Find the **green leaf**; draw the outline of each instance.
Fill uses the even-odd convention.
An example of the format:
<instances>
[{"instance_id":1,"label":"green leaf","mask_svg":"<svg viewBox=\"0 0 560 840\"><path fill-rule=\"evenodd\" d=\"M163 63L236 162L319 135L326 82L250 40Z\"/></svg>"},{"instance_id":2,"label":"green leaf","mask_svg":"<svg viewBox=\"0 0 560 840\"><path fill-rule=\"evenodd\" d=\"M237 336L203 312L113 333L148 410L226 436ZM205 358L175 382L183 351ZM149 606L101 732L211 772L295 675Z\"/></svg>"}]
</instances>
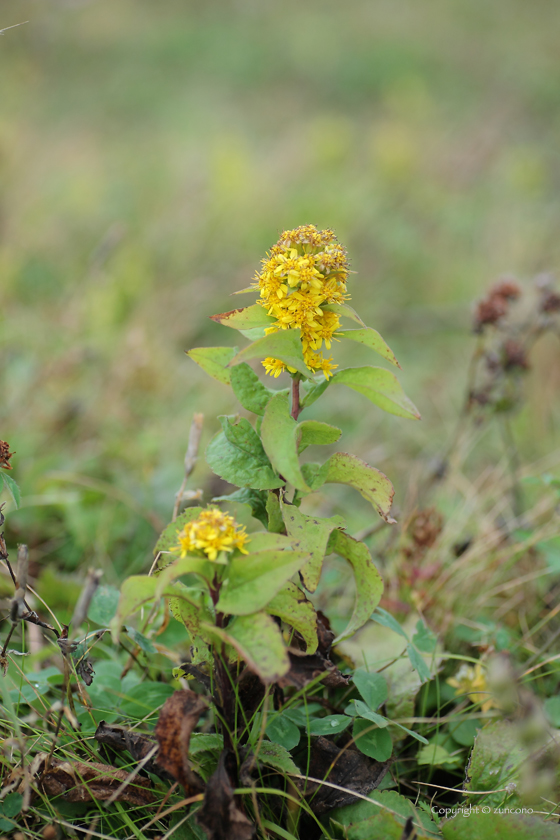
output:
<instances>
[{"instance_id":1,"label":"green leaf","mask_svg":"<svg viewBox=\"0 0 560 840\"><path fill-rule=\"evenodd\" d=\"M204 605L204 593L197 592L180 581L176 581L166 586L166 595L168 599L170 611L174 618L184 625L193 639L198 635L200 626L201 619L208 620L213 620L208 610Z\"/></svg>"},{"instance_id":2,"label":"green leaf","mask_svg":"<svg viewBox=\"0 0 560 840\"><path fill-rule=\"evenodd\" d=\"M307 420L299 423L297 427L297 436L299 441L298 452L301 453L310 445L328 445L337 442L342 433L341 430L326 423L314 420Z\"/></svg>"},{"instance_id":3,"label":"green leaf","mask_svg":"<svg viewBox=\"0 0 560 840\"><path fill-rule=\"evenodd\" d=\"M5 487L9 493L13 501L16 508L19 508L21 503L21 498L20 489L18 485L12 477L5 472L1 472L0 475L2 476L3 482Z\"/></svg>"},{"instance_id":4,"label":"green leaf","mask_svg":"<svg viewBox=\"0 0 560 840\"><path fill-rule=\"evenodd\" d=\"M140 719L154 712L165 703L166 700L173 694L175 689L170 685L165 683L145 681L134 686L128 691L121 705L121 711L124 716Z\"/></svg>"},{"instance_id":5,"label":"green leaf","mask_svg":"<svg viewBox=\"0 0 560 840\"><path fill-rule=\"evenodd\" d=\"M343 369L334 374L330 380L330 385L342 384L362 394L383 410L391 414L410 419L420 419L419 412L403 391L402 387L394 375L385 369L371 366Z\"/></svg>"},{"instance_id":6,"label":"green leaf","mask_svg":"<svg viewBox=\"0 0 560 840\"><path fill-rule=\"evenodd\" d=\"M146 604L153 602L169 592L172 596L177 594L176 590L169 586L169 581L173 576L168 570L172 567L167 567L161 575L138 575L128 577L122 584L117 612L110 623L113 640L117 643L121 627L125 619ZM181 593L181 597L188 598L200 611L200 590L186 588ZM185 558L171 565L176 572L177 564L184 563L191 558ZM166 578L162 579L162 574L166 574ZM179 571L176 576L184 572Z\"/></svg>"},{"instance_id":7,"label":"green leaf","mask_svg":"<svg viewBox=\"0 0 560 840\"><path fill-rule=\"evenodd\" d=\"M436 743L426 745L420 750L417 756L417 764L422 765L436 766L443 765L455 765L461 760L459 755L452 756L443 746Z\"/></svg>"},{"instance_id":8,"label":"green leaf","mask_svg":"<svg viewBox=\"0 0 560 840\"><path fill-rule=\"evenodd\" d=\"M300 397L300 405L302 409L308 407L316 401L324 392L328 387L333 378L327 380L323 374L319 374L313 381L302 381L302 388L304 392L303 397Z\"/></svg>"},{"instance_id":9,"label":"green leaf","mask_svg":"<svg viewBox=\"0 0 560 840\"><path fill-rule=\"evenodd\" d=\"M432 653L435 651L437 644L437 636L424 624L422 620L418 620L416 625L417 631L412 638L413 645L420 651L424 653Z\"/></svg>"},{"instance_id":10,"label":"green leaf","mask_svg":"<svg viewBox=\"0 0 560 840\"><path fill-rule=\"evenodd\" d=\"M401 626L391 614L378 606L375 612L371 617L371 620L390 629L401 636L408 641L408 636Z\"/></svg>"},{"instance_id":11,"label":"green leaf","mask_svg":"<svg viewBox=\"0 0 560 840\"><path fill-rule=\"evenodd\" d=\"M311 555L310 559L301 570L302 579L306 588L312 593L316 590L319 580L330 534L334 529L344 527L344 520L340 517L336 516L329 519L323 519L306 515L300 512L298 508L293 505L281 504L285 526L289 536L298 543L300 547Z\"/></svg>"},{"instance_id":12,"label":"green leaf","mask_svg":"<svg viewBox=\"0 0 560 840\"><path fill-rule=\"evenodd\" d=\"M300 740L300 730L285 716L280 713L270 718L265 729L268 738L286 750L290 750L297 746Z\"/></svg>"},{"instance_id":13,"label":"green leaf","mask_svg":"<svg viewBox=\"0 0 560 840\"><path fill-rule=\"evenodd\" d=\"M298 432L298 424L290 415L288 394L278 392L269 402L265 411L261 429L262 444L275 470L297 489L303 492L310 492L310 488L306 485L299 465L297 440Z\"/></svg>"},{"instance_id":14,"label":"green leaf","mask_svg":"<svg viewBox=\"0 0 560 840\"><path fill-rule=\"evenodd\" d=\"M449 731L453 739L460 745L465 746L472 747L475 739L481 727L481 722L473 719L468 719L454 723L449 722Z\"/></svg>"},{"instance_id":15,"label":"green leaf","mask_svg":"<svg viewBox=\"0 0 560 840\"><path fill-rule=\"evenodd\" d=\"M2 812L3 816L9 818L17 816L20 812L23 804L23 798L22 794L13 791L5 796L1 803Z\"/></svg>"},{"instance_id":16,"label":"green leaf","mask_svg":"<svg viewBox=\"0 0 560 840\"><path fill-rule=\"evenodd\" d=\"M370 672L360 668L355 671L353 677L353 681L366 704L374 711L386 702L388 695L388 690L386 681L381 674L374 672Z\"/></svg>"},{"instance_id":17,"label":"green leaf","mask_svg":"<svg viewBox=\"0 0 560 840\"><path fill-rule=\"evenodd\" d=\"M268 520L265 524L270 532L275 533L283 533L285 529L281 511L279 497L276 493L269 491L267 495L266 510Z\"/></svg>"},{"instance_id":18,"label":"green leaf","mask_svg":"<svg viewBox=\"0 0 560 840\"><path fill-rule=\"evenodd\" d=\"M393 720L389 720L391 725L400 729L424 745L428 745L428 740L423 736L409 729L403 725Z\"/></svg>"},{"instance_id":19,"label":"green leaf","mask_svg":"<svg viewBox=\"0 0 560 840\"><path fill-rule=\"evenodd\" d=\"M187 355L208 374L218 381L224 384L230 384L230 372L228 365L235 356L238 350L238 347L209 347L207 348L195 348L187 351Z\"/></svg>"},{"instance_id":20,"label":"green leaf","mask_svg":"<svg viewBox=\"0 0 560 840\"><path fill-rule=\"evenodd\" d=\"M246 545L251 554L259 552L285 549L289 550L294 547L294 540L289 536L283 533L278 533L266 531L257 531L249 534L249 540Z\"/></svg>"},{"instance_id":21,"label":"green leaf","mask_svg":"<svg viewBox=\"0 0 560 840\"><path fill-rule=\"evenodd\" d=\"M201 623L201 627L207 634L215 639L233 647L248 666L252 670L266 683L275 682L289 670L290 662L281 632L273 618L262 611L248 616L237 616L229 626L224 630L209 624Z\"/></svg>"},{"instance_id":22,"label":"green leaf","mask_svg":"<svg viewBox=\"0 0 560 840\"><path fill-rule=\"evenodd\" d=\"M367 622L372 612L378 605L383 592L383 581L371 557L369 550L365 544L356 540L341 530L334 530L331 534L327 548L327 553L334 552L345 558L352 566L356 583L356 594L354 610L346 629L334 640L335 644L348 638Z\"/></svg>"},{"instance_id":23,"label":"green leaf","mask_svg":"<svg viewBox=\"0 0 560 840\"><path fill-rule=\"evenodd\" d=\"M431 671L421 654L412 644L408 644L406 650L413 669L416 670L422 682L428 682L431 678Z\"/></svg>"},{"instance_id":24,"label":"green leaf","mask_svg":"<svg viewBox=\"0 0 560 840\"><path fill-rule=\"evenodd\" d=\"M357 489L364 498L369 501L382 518L390 524L394 524L395 520L390 517L390 510L394 494L393 486L387 477L381 472L354 456L347 453L334 453L325 464L328 464L326 482L346 484Z\"/></svg>"},{"instance_id":25,"label":"green leaf","mask_svg":"<svg viewBox=\"0 0 560 840\"><path fill-rule=\"evenodd\" d=\"M362 326L366 326L361 318L355 310L349 304L327 304L322 307L324 310L333 312L343 317L347 317Z\"/></svg>"},{"instance_id":26,"label":"green leaf","mask_svg":"<svg viewBox=\"0 0 560 840\"><path fill-rule=\"evenodd\" d=\"M224 431L213 438L206 451L206 458L211 470L230 483L259 490L275 489L282 486L284 482L276 475L257 434L245 418L222 416L220 418Z\"/></svg>"},{"instance_id":27,"label":"green leaf","mask_svg":"<svg viewBox=\"0 0 560 840\"><path fill-rule=\"evenodd\" d=\"M301 373L305 378L310 378L312 373L305 364L303 357L300 331L286 329L270 334L254 342L235 355L230 363L230 367L255 358L262 360L268 356L280 360L290 367Z\"/></svg>"},{"instance_id":28,"label":"green leaf","mask_svg":"<svg viewBox=\"0 0 560 840\"><path fill-rule=\"evenodd\" d=\"M178 545L178 535L188 523L197 517L203 510L200 506L188 508L172 522L168 524L160 536L154 549L154 554L165 551L169 551Z\"/></svg>"},{"instance_id":29,"label":"green leaf","mask_svg":"<svg viewBox=\"0 0 560 840\"><path fill-rule=\"evenodd\" d=\"M117 643L121 626L124 620L135 612L142 606L155 599L155 593L158 586L158 580L155 576L141 575L129 576L122 584L118 608L116 614L110 623L114 642Z\"/></svg>"},{"instance_id":30,"label":"green leaf","mask_svg":"<svg viewBox=\"0 0 560 840\"><path fill-rule=\"evenodd\" d=\"M223 748L223 736L216 733L205 733L193 732L190 737L189 744L189 756L193 756L206 751L220 752Z\"/></svg>"},{"instance_id":31,"label":"green leaf","mask_svg":"<svg viewBox=\"0 0 560 840\"><path fill-rule=\"evenodd\" d=\"M373 350L381 356L399 368L401 367L396 358L393 352L379 333L374 328L364 327L365 328L354 330L337 331L336 336L357 342Z\"/></svg>"},{"instance_id":32,"label":"green leaf","mask_svg":"<svg viewBox=\"0 0 560 840\"><path fill-rule=\"evenodd\" d=\"M284 774L299 773L299 770L286 748L277 743L269 741L263 740L260 744L256 757L256 761L260 764L267 766L279 771Z\"/></svg>"},{"instance_id":33,"label":"green leaf","mask_svg":"<svg viewBox=\"0 0 560 840\"><path fill-rule=\"evenodd\" d=\"M341 827L344 832L340 835L351 840L402 840L405 836L405 826L408 820L412 820L412 834L408 835L410 840L441 840L441 835L438 828L431 818L419 808L415 808L410 800L394 791L388 790L383 791L375 790L370 794L371 804L362 799L353 804L337 808L330 812L331 823Z\"/></svg>"},{"instance_id":34,"label":"green leaf","mask_svg":"<svg viewBox=\"0 0 560 840\"><path fill-rule=\"evenodd\" d=\"M253 517L259 521L266 527L268 526L267 505L267 501L268 497L266 492L247 488L242 488L228 495L218 496L213 498L213 502L223 501L228 502L235 502L249 506L251 510Z\"/></svg>"},{"instance_id":35,"label":"green leaf","mask_svg":"<svg viewBox=\"0 0 560 840\"><path fill-rule=\"evenodd\" d=\"M535 816L521 816L510 814L470 812L465 808L466 813L469 813L468 819L463 819L460 811L454 819L445 822L442 826L443 840L560 840L560 826L551 822L545 822Z\"/></svg>"},{"instance_id":36,"label":"green leaf","mask_svg":"<svg viewBox=\"0 0 560 840\"><path fill-rule=\"evenodd\" d=\"M492 792L504 788L511 783L518 784L520 769L529 757L529 750L520 743L518 727L508 721L495 721L482 728L476 737L469 764L468 779L465 785L466 791L490 791L486 796L473 795L468 797L468 802L495 807L499 807L507 797L509 806L513 798L506 792ZM518 804L519 798L514 793L513 797Z\"/></svg>"},{"instance_id":37,"label":"green leaf","mask_svg":"<svg viewBox=\"0 0 560 840\"><path fill-rule=\"evenodd\" d=\"M264 307L257 303L250 306L210 316L211 320L221 324L241 331L254 329L260 327L267 327L274 323L274 318L268 315Z\"/></svg>"},{"instance_id":38,"label":"green leaf","mask_svg":"<svg viewBox=\"0 0 560 840\"><path fill-rule=\"evenodd\" d=\"M323 707L318 703L307 703L306 705L300 706L290 705L292 706L285 706L282 710L282 714L289 718L297 726L307 729L311 720L316 713L323 711Z\"/></svg>"},{"instance_id":39,"label":"green leaf","mask_svg":"<svg viewBox=\"0 0 560 840\"><path fill-rule=\"evenodd\" d=\"M354 721L352 734L357 748L366 755L378 761L385 761L392 755L392 744L391 737L387 729L374 728L371 721L357 717Z\"/></svg>"},{"instance_id":40,"label":"green leaf","mask_svg":"<svg viewBox=\"0 0 560 840\"><path fill-rule=\"evenodd\" d=\"M210 583L214 576L216 569L215 564L203 557L192 555L188 555L184 557L179 557L159 571L155 577L158 583L155 594L158 598L165 594L171 583L181 576L194 574L202 578L206 583ZM193 593L200 591L197 589L192 589Z\"/></svg>"},{"instance_id":41,"label":"green leaf","mask_svg":"<svg viewBox=\"0 0 560 840\"><path fill-rule=\"evenodd\" d=\"M112 586L100 585L96 590L92 598L88 611L87 616L89 620L101 626L107 627L116 613L120 597L120 593L118 589Z\"/></svg>"},{"instance_id":42,"label":"green leaf","mask_svg":"<svg viewBox=\"0 0 560 840\"><path fill-rule=\"evenodd\" d=\"M216 608L219 612L232 615L249 615L265 608L270 600L278 593L285 584L301 567L309 557L308 553L303 551L264 551L256 553L234 557L227 568L227 578L223 581L219 599Z\"/></svg>"},{"instance_id":43,"label":"green leaf","mask_svg":"<svg viewBox=\"0 0 560 840\"><path fill-rule=\"evenodd\" d=\"M357 700L350 701L354 707L352 716L356 717L356 716L374 723L380 728L385 728L389 725L389 721L383 716L370 709L363 701Z\"/></svg>"},{"instance_id":44,"label":"green leaf","mask_svg":"<svg viewBox=\"0 0 560 840\"><path fill-rule=\"evenodd\" d=\"M231 384L234 392L241 405L247 410L259 415L263 415L267 404L271 398L277 391L266 388L261 382L258 376L247 363L242 363L231 368Z\"/></svg>"},{"instance_id":45,"label":"green leaf","mask_svg":"<svg viewBox=\"0 0 560 840\"><path fill-rule=\"evenodd\" d=\"M308 655L314 654L318 647L317 628L317 618L314 606L306 597L299 587L292 582L288 582L266 606L266 612L279 618L300 633L307 645L306 651Z\"/></svg>"},{"instance_id":46,"label":"green leaf","mask_svg":"<svg viewBox=\"0 0 560 840\"><path fill-rule=\"evenodd\" d=\"M311 720L309 726L309 733L313 736L325 736L338 734L346 729L352 722L352 718L346 715L335 715L326 716L322 718Z\"/></svg>"},{"instance_id":47,"label":"green leaf","mask_svg":"<svg viewBox=\"0 0 560 840\"><path fill-rule=\"evenodd\" d=\"M318 490L325 482L327 478L329 467L329 463L328 461L322 464L311 462L301 465L301 470L305 481L312 491Z\"/></svg>"},{"instance_id":48,"label":"green leaf","mask_svg":"<svg viewBox=\"0 0 560 840\"><path fill-rule=\"evenodd\" d=\"M133 627L127 625L125 628L127 633L135 644L142 650L147 653L156 653L157 649L152 641Z\"/></svg>"},{"instance_id":49,"label":"green leaf","mask_svg":"<svg viewBox=\"0 0 560 840\"><path fill-rule=\"evenodd\" d=\"M545 714L550 724L556 728L560 728L560 696L554 696L545 700L544 705Z\"/></svg>"}]
</instances>

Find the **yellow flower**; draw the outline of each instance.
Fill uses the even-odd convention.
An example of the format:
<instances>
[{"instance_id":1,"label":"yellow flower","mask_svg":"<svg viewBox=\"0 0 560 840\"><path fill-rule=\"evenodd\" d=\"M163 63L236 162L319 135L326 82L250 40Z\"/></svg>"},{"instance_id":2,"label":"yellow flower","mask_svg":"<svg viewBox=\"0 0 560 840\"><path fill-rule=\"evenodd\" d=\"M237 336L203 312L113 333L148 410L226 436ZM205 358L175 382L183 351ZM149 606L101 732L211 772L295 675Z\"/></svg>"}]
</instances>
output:
<instances>
[{"instance_id":1,"label":"yellow flower","mask_svg":"<svg viewBox=\"0 0 560 840\"><path fill-rule=\"evenodd\" d=\"M330 350L331 341L340 325L340 316L324 308L330 304L341 304L349 298L346 289L348 266L346 251L336 240L334 233L330 230L319 230L313 225L304 225L292 230L285 231L263 260L261 270L254 279L254 287L259 290L261 304L274 319L273 327L266 329L267 333L282 329L300 329L305 363L311 371L322 370L328 379L337 366L332 364L332 358L326 360L318 353L323 343ZM262 363L267 373L276 377L287 367L277 359L268 358Z\"/></svg>"},{"instance_id":2,"label":"yellow flower","mask_svg":"<svg viewBox=\"0 0 560 840\"><path fill-rule=\"evenodd\" d=\"M279 360L271 357L266 357L262 363L265 368L266 373L277 378L286 368L285 364Z\"/></svg>"},{"instance_id":3,"label":"yellow flower","mask_svg":"<svg viewBox=\"0 0 560 840\"><path fill-rule=\"evenodd\" d=\"M219 552L232 552L235 548L244 554L249 554L244 546L250 540L245 531L245 526L238 526L233 517L216 508L209 508L200 513L198 517L185 525L178 535L178 545L170 550L179 553L181 558L192 552L204 552L210 561L226 562L217 560Z\"/></svg>"},{"instance_id":4,"label":"yellow flower","mask_svg":"<svg viewBox=\"0 0 560 840\"><path fill-rule=\"evenodd\" d=\"M447 679L447 683L451 686L456 689L456 696L467 696L473 703L481 703L481 711L487 711L497 705L493 698L489 696L487 685L485 672L481 663L477 662L475 666L462 665L455 677Z\"/></svg>"}]
</instances>

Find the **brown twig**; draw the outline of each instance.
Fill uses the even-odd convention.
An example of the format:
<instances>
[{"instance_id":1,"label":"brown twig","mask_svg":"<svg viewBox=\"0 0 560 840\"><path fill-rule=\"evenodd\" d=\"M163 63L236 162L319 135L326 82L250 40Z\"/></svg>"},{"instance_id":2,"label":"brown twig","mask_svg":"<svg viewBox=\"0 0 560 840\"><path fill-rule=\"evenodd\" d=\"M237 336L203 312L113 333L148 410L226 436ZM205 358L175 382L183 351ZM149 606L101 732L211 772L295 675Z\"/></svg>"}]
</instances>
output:
<instances>
[{"instance_id":1,"label":"brown twig","mask_svg":"<svg viewBox=\"0 0 560 840\"><path fill-rule=\"evenodd\" d=\"M191 425L187 450L185 455L184 466L184 477L180 488L175 497L175 501L172 518L172 522L177 518L181 504L184 498L187 482L196 464L202 431L204 415L200 413L195 413Z\"/></svg>"}]
</instances>

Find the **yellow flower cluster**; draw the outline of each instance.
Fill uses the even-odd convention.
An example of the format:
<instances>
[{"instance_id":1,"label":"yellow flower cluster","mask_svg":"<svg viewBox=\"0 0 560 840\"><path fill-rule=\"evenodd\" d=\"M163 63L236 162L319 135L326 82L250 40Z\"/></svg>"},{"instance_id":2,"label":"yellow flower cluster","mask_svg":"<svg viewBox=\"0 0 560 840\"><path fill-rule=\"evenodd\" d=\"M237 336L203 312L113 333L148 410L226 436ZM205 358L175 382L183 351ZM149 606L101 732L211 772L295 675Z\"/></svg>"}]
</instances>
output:
<instances>
[{"instance_id":1,"label":"yellow flower cluster","mask_svg":"<svg viewBox=\"0 0 560 840\"><path fill-rule=\"evenodd\" d=\"M171 550L180 553L181 558L194 551L201 551L205 553L210 561L216 561L220 552L231 552L236 549L248 555L245 545L250 539L245 532L245 526L238 526L233 517L216 508L209 508L202 511L197 518L187 524L178 535L179 544Z\"/></svg>"},{"instance_id":2,"label":"yellow flower cluster","mask_svg":"<svg viewBox=\"0 0 560 840\"><path fill-rule=\"evenodd\" d=\"M481 703L481 711L485 712L497 705L493 698L489 694L485 673L481 663L477 662L474 667L463 664L454 678L450 678L446 681L449 685L456 689L456 696L467 696L474 703Z\"/></svg>"},{"instance_id":3,"label":"yellow flower cluster","mask_svg":"<svg viewBox=\"0 0 560 840\"><path fill-rule=\"evenodd\" d=\"M348 265L346 251L337 241L332 230L319 230L313 225L305 225L292 230L285 231L262 262L262 270L255 276L254 286L260 290L261 303L275 320L274 325L267 329L267 334L282 329L300 329L303 355L307 367L312 371L322 371L328 380L337 365L332 364L332 357L324 359L321 350L323 342L328 350L340 324L339 315L324 308L327 304L341 304L350 297L346 292ZM264 360L263 364L268 374L277 377L287 368L282 361L269 357Z\"/></svg>"}]
</instances>

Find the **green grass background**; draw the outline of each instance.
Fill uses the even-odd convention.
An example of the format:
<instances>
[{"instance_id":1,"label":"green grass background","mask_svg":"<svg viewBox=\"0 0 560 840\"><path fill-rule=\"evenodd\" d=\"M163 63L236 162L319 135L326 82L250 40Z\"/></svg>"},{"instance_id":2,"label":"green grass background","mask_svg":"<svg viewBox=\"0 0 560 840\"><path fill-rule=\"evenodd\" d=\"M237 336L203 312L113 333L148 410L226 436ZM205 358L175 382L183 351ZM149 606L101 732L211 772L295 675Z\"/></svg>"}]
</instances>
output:
<instances>
[{"instance_id":1,"label":"green grass background","mask_svg":"<svg viewBox=\"0 0 560 840\"><path fill-rule=\"evenodd\" d=\"M105 569L108 582L148 568L156 531L170 516L193 411L206 413L205 443L218 428L217 415L238 410L230 390L206 378L183 353L194 345L234 344L235 334L210 322L207 316L250 301L228 296L249 283L261 258L283 229L307 222L334 229L352 257L352 302L368 323L381 331L402 362L401 382L424 416L421 424L386 416L351 391L328 394L320 414L347 432L346 447L391 475L402 507L412 475L446 446L459 410L473 338L469 334L471 303L498 275L511 272L523 279L557 268L559 258L560 6L548 0L363 0L255 1L2 0L0 27L29 21L0 37L0 147L1 435L16 451L13 474L24 492L23 508L9 516L9 540L29 542L33 558L57 594L57 569L76 570L92 563ZM524 457L536 458L558 447L560 368L557 345L552 337L535 354L526 405L514 422ZM473 469L501 456L491 433L474 461ZM352 496L351 525L364 528L373 514ZM190 485L208 487L211 476L201 461ZM340 361L369 358L339 347L334 351ZM331 492L320 504L338 504Z\"/></svg>"}]
</instances>

